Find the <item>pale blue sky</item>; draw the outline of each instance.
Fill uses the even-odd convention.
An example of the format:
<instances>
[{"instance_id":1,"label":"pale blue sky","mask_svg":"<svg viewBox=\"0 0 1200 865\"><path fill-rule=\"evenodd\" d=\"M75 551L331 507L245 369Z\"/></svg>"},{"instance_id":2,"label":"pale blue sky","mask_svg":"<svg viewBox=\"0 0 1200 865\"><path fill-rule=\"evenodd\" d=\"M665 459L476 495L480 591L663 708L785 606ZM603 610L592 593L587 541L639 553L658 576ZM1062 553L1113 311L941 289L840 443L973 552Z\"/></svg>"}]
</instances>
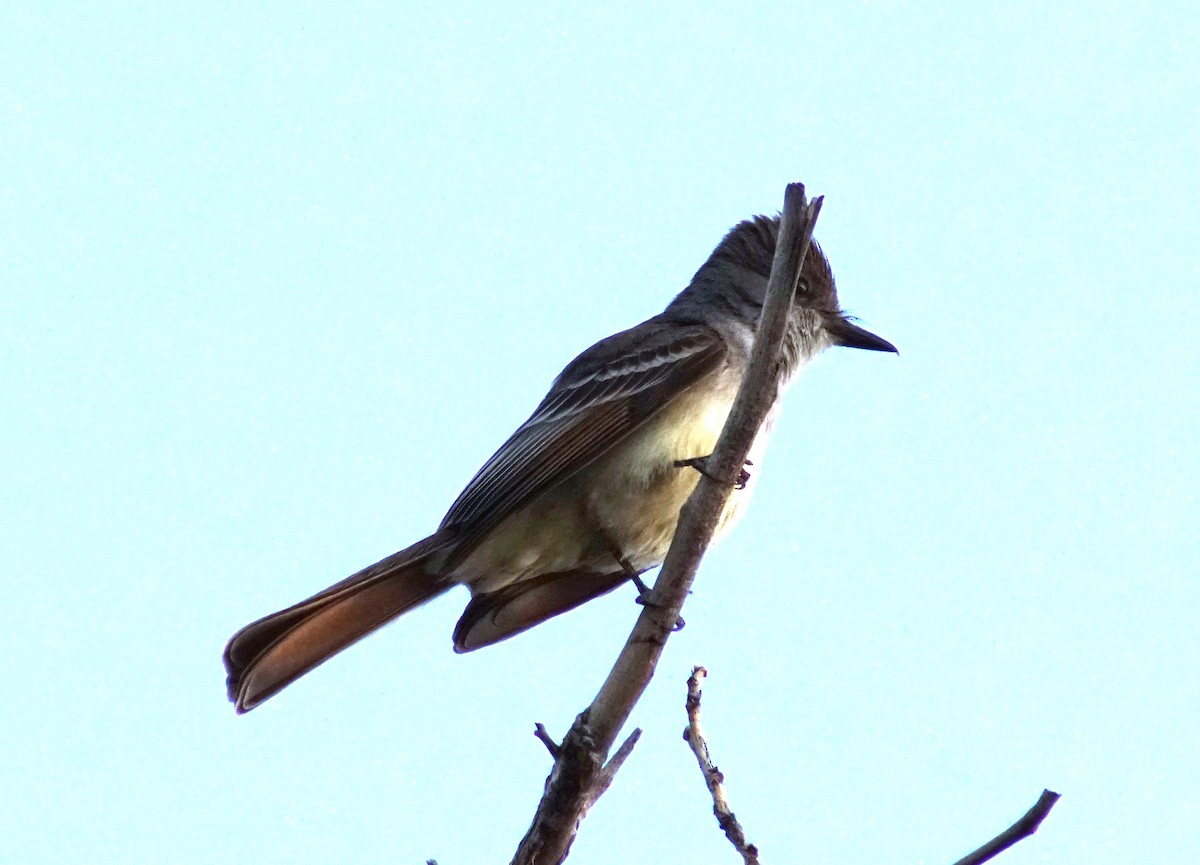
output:
<instances>
[{"instance_id":1,"label":"pale blue sky","mask_svg":"<svg viewBox=\"0 0 1200 865\"><path fill-rule=\"evenodd\" d=\"M6 565L3 743L0 760L0 860L15 862L505 862L528 824L549 764L532 723L560 734L595 692L638 611L621 592L487 651L455 657L449 635L467 595L456 591L384 630L242 719L226 703L219 652L233 630L427 534L480 463L532 409L561 365L593 341L660 311L735 221L779 208L788 180L827 196L818 231L849 309L902 350L899 357L831 350L793 386L749 517L705 562L686 617L633 721L647 730L633 757L585 824L572 863L733 861L681 733L685 679L693 662L709 666L705 720L736 811L767 862L949 862L1002 829L1050 786L1065 795L1040 834L1002 862L1194 862L1200 846L1200 690L1197 361L1200 38L1192 4L975 4L961 9L885 2L703 12L689 6L531 11L526 4L259 4L256 12L169 4L5 4L0 11L0 395L5 406L0 546Z\"/></svg>"}]
</instances>

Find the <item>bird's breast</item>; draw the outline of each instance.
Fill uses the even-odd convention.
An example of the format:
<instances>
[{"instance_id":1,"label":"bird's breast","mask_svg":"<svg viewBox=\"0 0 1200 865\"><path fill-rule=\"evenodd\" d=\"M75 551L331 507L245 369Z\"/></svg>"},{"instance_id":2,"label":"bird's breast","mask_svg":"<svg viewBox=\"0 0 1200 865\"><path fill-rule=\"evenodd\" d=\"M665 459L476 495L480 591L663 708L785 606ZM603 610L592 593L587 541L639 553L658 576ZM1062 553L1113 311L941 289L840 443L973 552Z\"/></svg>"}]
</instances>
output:
<instances>
[{"instance_id":1,"label":"bird's breast","mask_svg":"<svg viewBox=\"0 0 1200 865\"><path fill-rule=\"evenodd\" d=\"M676 467L675 461L710 455L723 428L739 384L739 377L719 375L679 396L604 459L587 486L587 509L590 522L601 528L638 571L658 565L663 560L673 538L680 510L699 482L700 473L692 467ZM772 417L757 436L750 455L750 479L745 489L733 491L719 521L715 540L729 530L742 512L752 490Z\"/></svg>"}]
</instances>

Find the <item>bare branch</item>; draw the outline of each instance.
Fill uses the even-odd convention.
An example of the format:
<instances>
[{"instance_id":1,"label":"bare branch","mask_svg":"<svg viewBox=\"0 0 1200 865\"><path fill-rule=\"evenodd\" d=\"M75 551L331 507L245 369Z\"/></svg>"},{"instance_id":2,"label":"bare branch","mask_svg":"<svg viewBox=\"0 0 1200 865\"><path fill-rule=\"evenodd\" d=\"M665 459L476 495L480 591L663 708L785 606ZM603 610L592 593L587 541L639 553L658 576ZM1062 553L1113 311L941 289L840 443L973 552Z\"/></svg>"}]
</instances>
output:
<instances>
[{"instance_id":1,"label":"bare branch","mask_svg":"<svg viewBox=\"0 0 1200 865\"><path fill-rule=\"evenodd\" d=\"M748 368L723 430L695 491L682 509L675 536L653 590L615 664L591 705L579 715L564 739L530 829L517 850L513 865L556 865L566 857L583 814L595 799L590 793L601 774L604 759L651 678L732 488L709 477L734 477L742 469L752 442L774 402L778 386L778 358L793 296L822 201L819 197L808 203L802 183L788 185L766 298Z\"/></svg>"},{"instance_id":2,"label":"bare branch","mask_svg":"<svg viewBox=\"0 0 1200 865\"><path fill-rule=\"evenodd\" d=\"M695 755L714 803L713 809L719 825L747 865L759 865L758 849L747 841L742 827L729 806L723 786L724 776L712 761L700 719L701 683L708 671L702 666L695 666L688 680L688 690L686 709L689 721L683 735Z\"/></svg>"},{"instance_id":3,"label":"bare branch","mask_svg":"<svg viewBox=\"0 0 1200 865\"><path fill-rule=\"evenodd\" d=\"M538 722L535 725L535 737L545 745L552 759L557 759L560 752L559 746L548 733L545 727L542 723Z\"/></svg>"},{"instance_id":4,"label":"bare branch","mask_svg":"<svg viewBox=\"0 0 1200 865\"><path fill-rule=\"evenodd\" d=\"M1018 842L1034 834L1061 795L1047 789L1043 791L1039 799L1032 808L1013 825L990 841L962 859L958 860L954 865L979 865L990 860Z\"/></svg>"},{"instance_id":5,"label":"bare branch","mask_svg":"<svg viewBox=\"0 0 1200 865\"><path fill-rule=\"evenodd\" d=\"M585 812L610 786L617 772L632 752L642 733L641 728L635 728L605 765L601 771L589 795L589 800L585 808Z\"/></svg>"}]
</instances>

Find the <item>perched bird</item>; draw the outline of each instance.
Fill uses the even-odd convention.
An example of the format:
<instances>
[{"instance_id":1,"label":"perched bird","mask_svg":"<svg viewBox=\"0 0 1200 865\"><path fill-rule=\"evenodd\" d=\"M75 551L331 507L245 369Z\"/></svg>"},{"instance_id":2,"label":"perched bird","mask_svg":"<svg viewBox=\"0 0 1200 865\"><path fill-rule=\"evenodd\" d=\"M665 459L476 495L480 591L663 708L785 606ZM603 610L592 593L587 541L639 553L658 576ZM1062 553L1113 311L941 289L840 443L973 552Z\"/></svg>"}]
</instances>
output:
<instances>
[{"instance_id":1,"label":"perched bird","mask_svg":"<svg viewBox=\"0 0 1200 865\"><path fill-rule=\"evenodd\" d=\"M325 660L396 617L461 583L473 594L454 631L454 650L463 653L500 641L610 591L662 562L675 532L678 516L719 436L746 367L763 304L780 221L760 216L740 223L728 233L685 288L662 313L593 345L568 364L537 408L470 481L433 534L297 604L247 625L233 636L225 650L228 692L239 713L249 711ZM829 262L815 242L808 247L781 350L784 383L817 354L829 346L896 352L892 344L852 323L840 308ZM721 515L718 536L728 530L744 509L755 480L744 475ZM779 399L751 448L748 463L758 467Z\"/></svg>"}]
</instances>

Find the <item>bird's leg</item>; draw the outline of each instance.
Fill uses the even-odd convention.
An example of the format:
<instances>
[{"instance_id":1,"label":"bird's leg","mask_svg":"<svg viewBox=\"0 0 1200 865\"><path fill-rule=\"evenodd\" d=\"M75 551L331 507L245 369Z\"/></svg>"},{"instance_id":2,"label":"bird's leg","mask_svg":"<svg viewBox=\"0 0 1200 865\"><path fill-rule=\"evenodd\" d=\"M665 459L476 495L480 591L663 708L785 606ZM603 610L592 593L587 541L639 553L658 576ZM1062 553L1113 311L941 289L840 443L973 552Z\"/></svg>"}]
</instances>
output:
<instances>
[{"instance_id":1,"label":"bird's leg","mask_svg":"<svg viewBox=\"0 0 1200 865\"><path fill-rule=\"evenodd\" d=\"M630 574L630 579L638 590L639 594L635 602L643 606L658 606L649 602L649 597L652 590L641 578L638 573L634 572ZM677 632L681 630L685 627L686 623L682 616L677 615L676 620L672 628L672 632Z\"/></svg>"},{"instance_id":2,"label":"bird's leg","mask_svg":"<svg viewBox=\"0 0 1200 865\"><path fill-rule=\"evenodd\" d=\"M747 458L735 481L729 481L716 477L707 470L707 463L711 455L673 461L675 467L691 467L710 479L733 486L737 491L745 488L751 476L745 466L752 466L753 462Z\"/></svg>"},{"instance_id":3,"label":"bird's leg","mask_svg":"<svg viewBox=\"0 0 1200 865\"><path fill-rule=\"evenodd\" d=\"M637 604L644 606L655 606L648 601L652 590L641 578L640 573L632 565L617 546L606 536L602 535L605 546L617 562L630 581L634 584L638 591ZM680 630L687 624L681 616L677 616L676 621L672 629L673 633Z\"/></svg>"}]
</instances>

